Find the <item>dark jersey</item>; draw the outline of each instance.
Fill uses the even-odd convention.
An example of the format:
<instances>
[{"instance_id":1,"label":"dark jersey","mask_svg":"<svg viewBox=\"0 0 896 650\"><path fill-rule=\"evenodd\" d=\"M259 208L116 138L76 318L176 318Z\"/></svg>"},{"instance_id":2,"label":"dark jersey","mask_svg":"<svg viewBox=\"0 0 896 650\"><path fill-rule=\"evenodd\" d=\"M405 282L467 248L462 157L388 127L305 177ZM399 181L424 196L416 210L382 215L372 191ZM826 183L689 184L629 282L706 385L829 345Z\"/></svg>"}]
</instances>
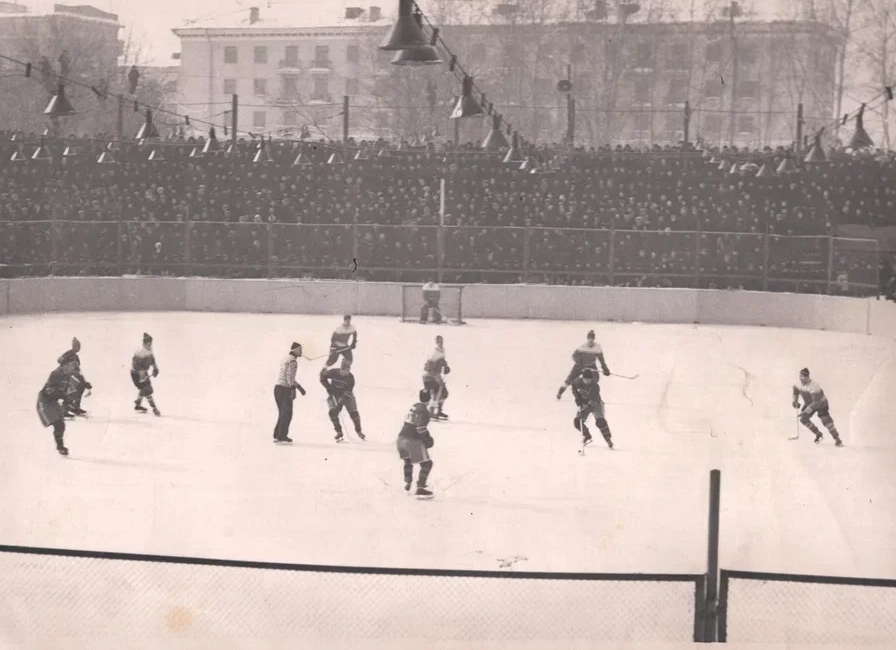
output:
<instances>
[{"instance_id":1,"label":"dark jersey","mask_svg":"<svg viewBox=\"0 0 896 650\"><path fill-rule=\"evenodd\" d=\"M336 396L341 396L353 391L355 384L355 378L351 373L343 374L341 370L337 368L332 368L321 372L320 379L321 384L332 394Z\"/></svg>"},{"instance_id":2,"label":"dark jersey","mask_svg":"<svg viewBox=\"0 0 896 650\"><path fill-rule=\"evenodd\" d=\"M419 402L413 405L405 417L404 422L398 437L404 438L423 439L430 435L427 428L430 420L430 414L426 404Z\"/></svg>"},{"instance_id":3,"label":"dark jersey","mask_svg":"<svg viewBox=\"0 0 896 650\"><path fill-rule=\"evenodd\" d=\"M597 381L592 380L586 383L585 379L580 377L573 382L572 386L572 390L576 403L581 406L590 403L596 404L601 402L600 391L600 387Z\"/></svg>"},{"instance_id":4,"label":"dark jersey","mask_svg":"<svg viewBox=\"0 0 896 650\"><path fill-rule=\"evenodd\" d=\"M49 376L44 386L40 392L40 395L49 400L54 401L65 398L68 388L69 380L68 376L62 368L56 368Z\"/></svg>"}]
</instances>

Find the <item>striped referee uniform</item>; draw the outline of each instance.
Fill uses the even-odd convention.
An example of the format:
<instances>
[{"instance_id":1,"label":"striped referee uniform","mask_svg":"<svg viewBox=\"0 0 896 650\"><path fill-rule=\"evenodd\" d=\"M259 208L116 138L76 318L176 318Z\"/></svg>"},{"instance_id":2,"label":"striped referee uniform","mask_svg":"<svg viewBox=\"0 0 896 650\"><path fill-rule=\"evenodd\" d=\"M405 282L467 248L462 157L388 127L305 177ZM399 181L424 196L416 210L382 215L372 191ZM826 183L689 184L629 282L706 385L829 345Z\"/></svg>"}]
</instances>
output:
<instances>
[{"instance_id":1,"label":"striped referee uniform","mask_svg":"<svg viewBox=\"0 0 896 650\"><path fill-rule=\"evenodd\" d=\"M293 414L293 402L296 396L296 389L304 395L306 391L296 382L297 368L297 359L302 353L302 348L300 344L293 342L290 353L281 361L278 377L274 389L274 396L278 411L278 418L273 435L275 441L284 441L289 442L288 434Z\"/></svg>"}]
</instances>

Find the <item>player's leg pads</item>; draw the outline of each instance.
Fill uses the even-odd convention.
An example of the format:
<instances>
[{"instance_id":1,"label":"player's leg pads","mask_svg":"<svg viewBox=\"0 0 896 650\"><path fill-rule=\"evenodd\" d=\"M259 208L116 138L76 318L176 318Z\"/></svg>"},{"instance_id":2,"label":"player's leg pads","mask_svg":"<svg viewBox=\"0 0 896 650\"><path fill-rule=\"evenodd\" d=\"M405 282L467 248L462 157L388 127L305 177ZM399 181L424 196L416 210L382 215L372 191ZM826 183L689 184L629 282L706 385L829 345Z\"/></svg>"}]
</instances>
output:
<instances>
[{"instance_id":1,"label":"player's leg pads","mask_svg":"<svg viewBox=\"0 0 896 650\"><path fill-rule=\"evenodd\" d=\"M409 458L404 459L403 472L403 476L406 483L411 483L413 479L413 465Z\"/></svg>"},{"instance_id":2,"label":"player's leg pads","mask_svg":"<svg viewBox=\"0 0 896 650\"><path fill-rule=\"evenodd\" d=\"M335 408L331 408L328 412L328 416L332 423L336 432L338 433L342 433L341 426L339 420L339 409Z\"/></svg>"},{"instance_id":3,"label":"player's leg pads","mask_svg":"<svg viewBox=\"0 0 896 650\"><path fill-rule=\"evenodd\" d=\"M432 469L433 465L433 460L428 460L420 463L420 469L417 486L420 487L426 487L426 482L429 475Z\"/></svg>"},{"instance_id":4,"label":"player's leg pads","mask_svg":"<svg viewBox=\"0 0 896 650\"><path fill-rule=\"evenodd\" d=\"M61 447L64 446L63 441L63 437L65 429L65 424L63 420L59 420L53 424L53 434L57 447Z\"/></svg>"},{"instance_id":5,"label":"player's leg pads","mask_svg":"<svg viewBox=\"0 0 896 650\"><path fill-rule=\"evenodd\" d=\"M807 415L801 415L800 420L801 424L807 428L813 433L817 435L821 435L820 431L811 421L811 416Z\"/></svg>"},{"instance_id":6,"label":"player's leg pads","mask_svg":"<svg viewBox=\"0 0 896 650\"><path fill-rule=\"evenodd\" d=\"M582 421L580 417L576 416L573 421L573 422L575 429L581 431Z\"/></svg>"},{"instance_id":7,"label":"player's leg pads","mask_svg":"<svg viewBox=\"0 0 896 650\"><path fill-rule=\"evenodd\" d=\"M351 419L354 424L356 432L360 432L362 428L360 416L359 412L357 410L351 411L349 413Z\"/></svg>"},{"instance_id":8,"label":"player's leg pads","mask_svg":"<svg viewBox=\"0 0 896 650\"><path fill-rule=\"evenodd\" d=\"M611 436L611 432L608 425L607 421L603 418L598 418L596 423L603 436L605 440L610 440Z\"/></svg>"}]
</instances>

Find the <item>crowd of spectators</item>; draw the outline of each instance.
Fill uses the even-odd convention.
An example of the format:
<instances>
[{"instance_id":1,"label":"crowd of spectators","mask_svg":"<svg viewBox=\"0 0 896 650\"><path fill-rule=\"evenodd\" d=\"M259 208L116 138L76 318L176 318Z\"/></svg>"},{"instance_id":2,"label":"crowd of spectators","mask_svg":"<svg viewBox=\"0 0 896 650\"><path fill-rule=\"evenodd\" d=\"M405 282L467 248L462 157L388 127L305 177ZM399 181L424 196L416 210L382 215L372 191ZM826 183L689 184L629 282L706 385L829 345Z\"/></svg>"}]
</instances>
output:
<instances>
[{"instance_id":1,"label":"crowd of spectators","mask_svg":"<svg viewBox=\"0 0 896 650\"><path fill-rule=\"evenodd\" d=\"M879 261L873 246L850 246L829 238L840 224L896 225L896 170L886 159L841 157L784 175L756 175L760 165L774 170L787 152L695 151L686 149L569 151L529 149L527 166L502 162L503 156L475 150L393 149L380 145L344 148L325 143L309 144L242 142L233 150L203 151L204 141L113 145L89 140L45 141L27 137L17 142L0 139L0 202L0 261L8 274L141 274L253 277L342 277L419 281L442 267L444 281L603 283L662 286L693 286L828 291L828 278L866 286L877 283Z\"/></svg>"}]
</instances>

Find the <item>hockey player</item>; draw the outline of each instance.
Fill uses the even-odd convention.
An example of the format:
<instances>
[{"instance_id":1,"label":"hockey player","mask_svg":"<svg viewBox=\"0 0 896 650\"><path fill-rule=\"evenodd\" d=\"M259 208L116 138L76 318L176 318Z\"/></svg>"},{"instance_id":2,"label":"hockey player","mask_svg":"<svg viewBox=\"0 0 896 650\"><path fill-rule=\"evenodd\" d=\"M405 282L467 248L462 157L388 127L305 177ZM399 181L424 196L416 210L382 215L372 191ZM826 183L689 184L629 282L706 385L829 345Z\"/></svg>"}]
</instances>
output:
<instances>
[{"instance_id":1,"label":"hockey player","mask_svg":"<svg viewBox=\"0 0 896 650\"><path fill-rule=\"evenodd\" d=\"M572 355L574 365L564 383L557 392L557 400L561 399L566 389L582 374L583 370L587 368L596 371L597 367L596 362L600 362L603 374L608 377L611 374L605 360L601 346L595 342L595 332L592 330L587 333L587 340L574 351ZM596 376L596 380L600 378Z\"/></svg>"},{"instance_id":2,"label":"hockey player","mask_svg":"<svg viewBox=\"0 0 896 650\"><path fill-rule=\"evenodd\" d=\"M842 447L843 443L836 428L833 420L829 412L829 405L827 397L819 384L811 379L808 368L804 368L800 371L799 383L793 386L793 399L792 406L796 409L800 409L799 398L803 399L803 406L798 416L801 424L810 430L815 436L814 443L821 443L823 436L822 432L811 421L811 417L817 413L822 423L835 441L837 447Z\"/></svg>"},{"instance_id":3,"label":"hockey player","mask_svg":"<svg viewBox=\"0 0 896 650\"><path fill-rule=\"evenodd\" d=\"M73 356L74 369L69 378L69 383L66 394L65 401L65 417L86 416L87 412L81 408L81 401L85 391L92 390L92 386L84 377L81 371L80 359L77 355L81 348L81 344L77 338L73 338L71 350L63 354L57 361L60 365L63 363L63 358L70 354Z\"/></svg>"},{"instance_id":4,"label":"hockey player","mask_svg":"<svg viewBox=\"0 0 896 650\"><path fill-rule=\"evenodd\" d=\"M339 417L341 410L345 406L354 425L356 435L362 440L366 439L362 431L360 417L353 391L355 384L355 379L350 370L351 364L349 360L344 357L340 368L322 369L320 376L320 382L328 393L327 404L329 409L328 414L336 432L336 443L343 441L343 433Z\"/></svg>"},{"instance_id":5,"label":"hockey player","mask_svg":"<svg viewBox=\"0 0 896 650\"><path fill-rule=\"evenodd\" d=\"M154 415L160 416L161 414L154 401L153 396L154 391L150 377L150 369L152 369L152 378L158 377L159 371L152 347L153 338L149 334L143 333L143 344L134 354L132 360L131 378L134 384L139 390L138 396L135 402L135 412L146 413L147 409L141 405L144 396L152 408Z\"/></svg>"},{"instance_id":6,"label":"hockey player","mask_svg":"<svg viewBox=\"0 0 896 650\"><path fill-rule=\"evenodd\" d=\"M574 420L574 427L583 434L583 446L588 444L593 440L586 424L589 415L593 415L597 426L610 449L614 449L611 437L611 433L604 415L604 404L601 397L599 384L595 377L595 370L587 368L583 370L582 375L572 383L572 390L578 409L578 413Z\"/></svg>"},{"instance_id":7,"label":"hockey player","mask_svg":"<svg viewBox=\"0 0 896 650\"><path fill-rule=\"evenodd\" d=\"M64 410L59 401L65 400L68 391L70 376L75 372L76 366L75 354L69 350L59 360L59 366L51 372L45 384L38 395L36 407L40 420L44 427L53 427L53 433L58 453L64 456L68 456L68 450L64 445L63 435L65 431Z\"/></svg>"},{"instance_id":8,"label":"hockey player","mask_svg":"<svg viewBox=\"0 0 896 650\"><path fill-rule=\"evenodd\" d=\"M446 360L443 337L438 335L435 340L436 348L424 364L423 385L429 396L429 412L433 419L440 420L447 420L448 416L443 410L443 405L449 395L444 376L451 372Z\"/></svg>"},{"instance_id":9,"label":"hockey player","mask_svg":"<svg viewBox=\"0 0 896 650\"><path fill-rule=\"evenodd\" d=\"M351 315L345 315L342 324L335 329L331 337L330 352L325 364L325 369L334 365L338 360L341 355L351 363L353 360L353 355L352 351L356 348L358 337L357 331L351 323Z\"/></svg>"},{"instance_id":10,"label":"hockey player","mask_svg":"<svg viewBox=\"0 0 896 650\"><path fill-rule=\"evenodd\" d=\"M430 415L427 406L429 399L429 391L421 390L419 394L419 401L413 405L405 417L404 422L397 439L396 444L399 455L403 462L403 475L406 491L410 491L413 480L413 465L419 463L420 467L415 495L422 497L432 497L432 492L426 487L426 483L433 466L433 462L430 458L428 450L434 445L434 441L428 429Z\"/></svg>"},{"instance_id":11,"label":"hockey player","mask_svg":"<svg viewBox=\"0 0 896 650\"><path fill-rule=\"evenodd\" d=\"M430 311L433 313L433 322L439 325L442 321L442 315L439 307L440 297L440 286L432 280L428 280L424 285L422 289L423 299L423 305L421 309L420 318L421 325L427 323Z\"/></svg>"}]
</instances>

